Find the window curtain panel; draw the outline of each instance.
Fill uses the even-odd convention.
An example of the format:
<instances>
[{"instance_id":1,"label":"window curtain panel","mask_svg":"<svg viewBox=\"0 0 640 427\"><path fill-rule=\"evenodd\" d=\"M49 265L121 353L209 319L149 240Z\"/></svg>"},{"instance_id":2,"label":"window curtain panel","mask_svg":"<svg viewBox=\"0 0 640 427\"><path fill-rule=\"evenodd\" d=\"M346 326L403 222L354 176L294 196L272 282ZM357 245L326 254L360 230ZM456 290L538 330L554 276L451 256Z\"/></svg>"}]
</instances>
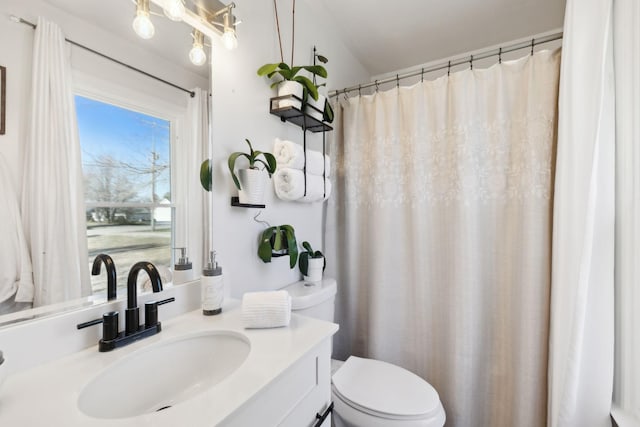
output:
<instances>
[{"instance_id":1,"label":"window curtain panel","mask_svg":"<svg viewBox=\"0 0 640 427\"><path fill-rule=\"evenodd\" d=\"M611 0L568 0L566 5L559 101L558 146L554 200L551 319L549 366L549 411L548 426L553 427L591 427L611 425L610 415L613 378L614 321L614 256L615 174L615 111Z\"/></svg>"},{"instance_id":2,"label":"window curtain panel","mask_svg":"<svg viewBox=\"0 0 640 427\"><path fill-rule=\"evenodd\" d=\"M25 146L24 174L22 197L22 211L25 234L32 260L33 278L35 289L33 302L35 307L89 295L91 291L88 268L88 257L81 157L71 79L71 73L64 35L57 25L39 17L34 39L33 65L29 124Z\"/></svg>"},{"instance_id":3,"label":"window curtain panel","mask_svg":"<svg viewBox=\"0 0 640 427\"><path fill-rule=\"evenodd\" d=\"M181 142L180 147L175 150L176 156L176 170L183 171L176 178L176 192L178 196L176 214L176 228L175 235L177 247L186 247L191 261L195 277L200 277L205 250L205 232L207 225L204 221L208 207L205 202L207 193L200 184L199 175L201 163L209 156L208 149L209 145L208 92L200 88L194 88L195 97L189 97L186 116L185 137Z\"/></svg>"},{"instance_id":4,"label":"window curtain panel","mask_svg":"<svg viewBox=\"0 0 640 427\"><path fill-rule=\"evenodd\" d=\"M617 417L616 420L621 427L640 426L640 342L640 242L640 3L636 0L616 0L613 4L613 30L616 102L616 242L615 250L616 258L616 296L616 342L614 404L617 410L626 414L636 424L623 424Z\"/></svg>"},{"instance_id":5,"label":"window curtain panel","mask_svg":"<svg viewBox=\"0 0 640 427\"><path fill-rule=\"evenodd\" d=\"M337 106L331 156L336 168L333 197L328 201L326 222L327 270L338 279L336 317L341 327L335 339L334 357L343 358L351 354L395 363L419 375L436 387L445 408L448 426L469 427L546 426L552 204L560 50L554 50L495 65L490 68L461 71L436 80L351 99Z\"/></svg>"}]
</instances>

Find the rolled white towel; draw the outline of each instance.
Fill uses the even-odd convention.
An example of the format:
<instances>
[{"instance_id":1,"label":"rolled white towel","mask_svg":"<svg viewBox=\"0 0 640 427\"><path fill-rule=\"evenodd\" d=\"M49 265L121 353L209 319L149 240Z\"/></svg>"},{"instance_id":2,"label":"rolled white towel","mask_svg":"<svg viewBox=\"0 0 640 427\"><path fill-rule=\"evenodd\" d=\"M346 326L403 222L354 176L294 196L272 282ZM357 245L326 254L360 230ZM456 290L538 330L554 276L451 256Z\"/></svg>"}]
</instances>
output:
<instances>
[{"instance_id":1,"label":"rolled white towel","mask_svg":"<svg viewBox=\"0 0 640 427\"><path fill-rule=\"evenodd\" d=\"M305 163L304 152L302 146L293 142L276 138L274 145L274 155L276 159L278 168L289 168L303 170ZM318 151L311 150L307 150L307 162L306 166L307 174L323 176L323 172L327 178L330 176L330 158Z\"/></svg>"},{"instance_id":2,"label":"rolled white towel","mask_svg":"<svg viewBox=\"0 0 640 427\"><path fill-rule=\"evenodd\" d=\"M288 326L291 318L291 297L287 291L269 291L267 292L248 292L243 295L242 304L242 322L245 328L270 328Z\"/></svg>"},{"instance_id":3,"label":"rolled white towel","mask_svg":"<svg viewBox=\"0 0 640 427\"><path fill-rule=\"evenodd\" d=\"M327 200L331 192L331 184L328 178L323 180L326 182L326 196L322 176L307 175L307 189L305 197L305 190L304 173L300 170L288 168L284 168L276 171L273 177L274 186L276 194L280 199L288 201L313 202Z\"/></svg>"}]
</instances>

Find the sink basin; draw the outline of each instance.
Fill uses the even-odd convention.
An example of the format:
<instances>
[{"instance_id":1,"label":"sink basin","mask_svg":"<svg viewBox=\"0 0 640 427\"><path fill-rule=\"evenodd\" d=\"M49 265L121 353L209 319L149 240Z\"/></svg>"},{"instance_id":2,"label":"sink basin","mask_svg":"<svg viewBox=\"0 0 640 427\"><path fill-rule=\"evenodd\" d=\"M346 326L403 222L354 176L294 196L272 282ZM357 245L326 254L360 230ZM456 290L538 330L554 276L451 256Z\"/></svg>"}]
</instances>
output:
<instances>
[{"instance_id":1,"label":"sink basin","mask_svg":"<svg viewBox=\"0 0 640 427\"><path fill-rule=\"evenodd\" d=\"M88 416L106 419L126 418L162 410L184 401L219 383L240 367L249 354L250 346L248 339L241 334L229 331L213 331L204 333L192 334L146 347L128 355L106 368L86 385L79 395L78 404L79 409Z\"/></svg>"}]
</instances>

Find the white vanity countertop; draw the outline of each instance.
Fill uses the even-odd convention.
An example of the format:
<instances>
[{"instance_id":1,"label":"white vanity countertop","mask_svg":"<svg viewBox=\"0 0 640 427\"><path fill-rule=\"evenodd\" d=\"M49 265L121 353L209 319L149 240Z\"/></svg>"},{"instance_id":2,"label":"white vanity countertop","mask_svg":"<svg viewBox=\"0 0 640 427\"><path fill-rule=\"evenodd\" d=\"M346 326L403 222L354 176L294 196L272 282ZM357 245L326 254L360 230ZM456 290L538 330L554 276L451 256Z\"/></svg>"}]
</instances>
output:
<instances>
[{"instance_id":1,"label":"white vanity countertop","mask_svg":"<svg viewBox=\"0 0 640 427\"><path fill-rule=\"evenodd\" d=\"M233 301L225 304L222 314L215 316L202 316L200 309L162 322L162 332L124 347L103 353L98 352L97 345L79 352L9 376L0 390L0 426L112 426L116 427L135 426L214 426L221 423L303 356L324 340L331 337L338 329L338 325L292 314L290 327L267 329L243 329L241 322L239 302ZM87 416L78 409L77 403L79 395L84 386L105 368L125 356L146 346L194 333L217 330L235 331L247 337L251 347L248 357L237 370L218 384L199 394L164 411L123 419L100 419Z\"/></svg>"}]
</instances>

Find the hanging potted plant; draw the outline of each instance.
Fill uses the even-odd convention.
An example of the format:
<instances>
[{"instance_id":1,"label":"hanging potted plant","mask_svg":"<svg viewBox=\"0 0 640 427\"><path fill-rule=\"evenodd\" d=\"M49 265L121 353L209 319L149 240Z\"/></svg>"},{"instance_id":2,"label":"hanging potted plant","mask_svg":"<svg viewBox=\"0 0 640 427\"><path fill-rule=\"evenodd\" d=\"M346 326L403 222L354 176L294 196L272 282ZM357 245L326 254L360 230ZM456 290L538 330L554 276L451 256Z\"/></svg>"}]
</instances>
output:
<instances>
[{"instance_id":1,"label":"hanging potted plant","mask_svg":"<svg viewBox=\"0 0 640 427\"><path fill-rule=\"evenodd\" d=\"M314 251L309 242L304 241L302 245L305 250L306 251L300 252L298 265L305 281L309 281L313 282L322 280L324 270L326 266L326 261L322 251Z\"/></svg>"},{"instance_id":2,"label":"hanging potted plant","mask_svg":"<svg viewBox=\"0 0 640 427\"><path fill-rule=\"evenodd\" d=\"M326 78L327 74L326 70L323 66L315 64L315 56L314 59L314 65L294 66L295 17L295 0L293 0L292 7L292 27L291 60L287 65L284 60L281 35L276 3L274 1L278 38L281 57L279 63L267 63L260 67L256 73L260 76L266 76L270 79L277 78L271 85L271 87L278 87L278 97L292 95L290 98L281 100L278 103L277 108L292 107L302 110L302 103L306 93L314 100L318 100L318 88L315 83L305 76L297 74L302 70L306 70L314 76L314 81L316 75Z\"/></svg>"},{"instance_id":3,"label":"hanging potted plant","mask_svg":"<svg viewBox=\"0 0 640 427\"><path fill-rule=\"evenodd\" d=\"M259 163L263 165L270 178L275 171L277 163L275 158L271 153L254 150L249 140L245 139L250 148L249 153L241 152L235 152L230 155L228 159L228 167L234 183L238 191L239 202L243 204L262 204L264 195L265 183L263 172L257 165ZM235 167L236 160L240 157L245 157L249 162L249 169L239 169L236 176ZM264 160L257 158L263 156Z\"/></svg>"},{"instance_id":4,"label":"hanging potted plant","mask_svg":"<svg viewBox=\"0 0 640 427\"><path fill-rule=\"evenodd\" d=\"M289 225L281 225L267 228L261 235L260 243L258 249L258 257L265 263L270 263L272 258L289 255L289 265L292 269L296 264L298 254L297 243L293 227Z\"/></svg>"}]
</instances>

